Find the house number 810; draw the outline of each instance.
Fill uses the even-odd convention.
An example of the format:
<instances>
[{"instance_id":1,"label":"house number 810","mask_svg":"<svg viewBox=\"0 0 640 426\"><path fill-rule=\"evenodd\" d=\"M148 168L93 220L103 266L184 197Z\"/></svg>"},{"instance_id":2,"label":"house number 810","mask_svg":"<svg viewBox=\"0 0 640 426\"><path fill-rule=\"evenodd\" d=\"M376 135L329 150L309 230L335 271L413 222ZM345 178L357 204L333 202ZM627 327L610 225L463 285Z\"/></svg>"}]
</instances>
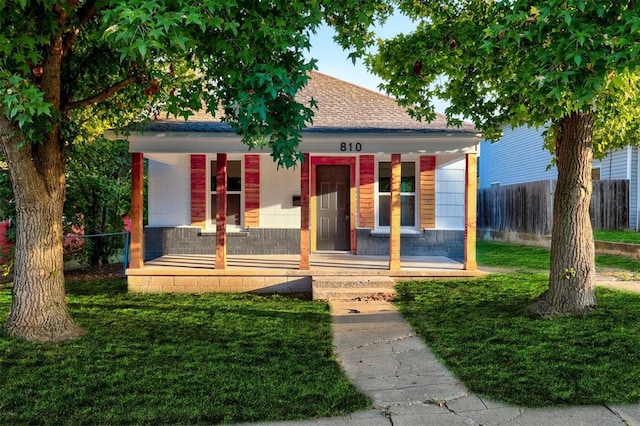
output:
<instances>
[{"instance_id":1,"label":"house number 810","mask_svg":"<svg viewBox=\"0 0 640 426\"><path fill-rule=\"evenodd\" d=\"M359 142L354 144L352 143L348 143L342 142L340 145L340 151L344 152L349 151L347 152L352 152L354 151L359 152L362 150L362 146Z\"/></svg>"}]
</instances>

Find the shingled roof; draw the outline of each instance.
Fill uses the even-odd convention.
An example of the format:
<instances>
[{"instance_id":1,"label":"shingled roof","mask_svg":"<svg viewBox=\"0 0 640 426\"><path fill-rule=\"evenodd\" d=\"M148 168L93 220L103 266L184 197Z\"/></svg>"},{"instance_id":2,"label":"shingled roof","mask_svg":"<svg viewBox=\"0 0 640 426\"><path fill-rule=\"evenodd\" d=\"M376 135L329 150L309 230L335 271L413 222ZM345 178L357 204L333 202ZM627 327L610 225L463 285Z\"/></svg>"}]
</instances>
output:
<instances>
[{"instance_id":1,"label":"shingled roof","mask_svg":"<svg viewBox=\"0 0 640 426\"><path fill-rule=\"evenodd\" d=\"M471 123L465 123L460 127L447 127L445 115L437 114L435 120L429 123L420 122L409 116L405 109L399 106L394 98L318 72L312 72L308 85L296 96L297 100L307 104L313 98L319 107L314 112L313 123L308 126L305 132L397 132L420 133L478 133ZM146 131L157 132L234 132L229 125L210 115L200 111L186 121L171 118L154 120L147 126Z\"/></svg>"}]
</instances>

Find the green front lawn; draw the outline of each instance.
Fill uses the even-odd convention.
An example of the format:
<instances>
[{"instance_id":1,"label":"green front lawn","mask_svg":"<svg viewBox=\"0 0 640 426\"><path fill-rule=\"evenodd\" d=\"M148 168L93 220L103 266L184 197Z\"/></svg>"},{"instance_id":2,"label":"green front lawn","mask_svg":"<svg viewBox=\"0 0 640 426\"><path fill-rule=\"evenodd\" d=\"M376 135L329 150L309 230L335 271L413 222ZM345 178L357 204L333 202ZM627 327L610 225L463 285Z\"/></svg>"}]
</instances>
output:
<instances>
[{"instance_id":1,"label":"green front lawn","mask_svg":"<svg viewBox=\"0 0 640 426\"><path fill-rule=\"evenodd\" d=\"M632 230L615 231L597 230L594 233L594 239L601 241L614 242L634 244L640 244L640 233Z\"/></svg>"},{"instance_id":2,"label":"green front lawn","mask_svg":"<svg viewBox=\"0 0 640 426\"><path fill-rule=\"evenodd\" d=\"M477 262L482 267L488 267L506 269L522 272L548 271L550 266L550 252L547 248L519 245L488 241L477 241ZM596 267L600 269L605 268L609 268L620 269L631 272L640 272L640 261L630 258L620 256L604 255L596 255Z\"/></svg>"},{"instance_id":3,"label":"green front lawn","mask_svg":"<svg viewBox=\"0 0 640 426\"><path fill-rule=\"evenodd\" d=\"M403 282L397 286L400 297L396 302L404 316L429 346L464 383L472 391L485 396L521 406L538 406L616 403L638 403L640 399L640 295L602 289L598 289L598 307L592 314L582 317L569 317L549 319L534 319L525 315L524 308L548 286L545 274L513 274L493 275L478 279Z\"/></svg>"},{"instance_id":4,"label":"green front lawn","mask_svg":"<svg viewBox=\"0 0 640 426\"><path fill-rule=\"evenodd\" d=\"M350 384L335 361L331 342L330 315L326 304L291 298L242 295L149 295L127 294L124 279L68 282L68 290L71 312L88 333L76 341L55 345L33 344L17 341L0 332L0 424L205 424L311 418L347 413L369 407L371 402ZM0 311L8 314L11 298L10 287L0 287Z\"/></svg>"}]
</instances>

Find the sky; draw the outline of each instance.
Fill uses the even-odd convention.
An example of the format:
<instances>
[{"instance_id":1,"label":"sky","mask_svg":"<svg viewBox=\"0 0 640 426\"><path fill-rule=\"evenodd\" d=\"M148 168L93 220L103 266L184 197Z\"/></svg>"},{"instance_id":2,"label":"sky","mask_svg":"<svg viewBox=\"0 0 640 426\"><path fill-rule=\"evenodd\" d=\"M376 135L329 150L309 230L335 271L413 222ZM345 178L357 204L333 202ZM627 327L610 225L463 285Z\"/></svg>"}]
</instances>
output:
<instances>
[{"instance_id":1,"label":"sky","mask_svg":"<svg viewBox=\"0 0 640 426\"><path fill-rule=\"evenodd\" d=\"M349 52L344 50L332 40L333 30L324 26L311 39L312 47L307 56L317 59L318 72L379 92L378 86L381 81L378 77L368 72L362 60L358 60L355 65L348 57ZM388 19L384 26L375 29L376 35L381 38L390 38L401 32L407 33L414 29L416 25L408 18L399 14L395 14ZM448 103L438 99L434 101L436 111L443 113Z\"/></svg>"}]
</instances>

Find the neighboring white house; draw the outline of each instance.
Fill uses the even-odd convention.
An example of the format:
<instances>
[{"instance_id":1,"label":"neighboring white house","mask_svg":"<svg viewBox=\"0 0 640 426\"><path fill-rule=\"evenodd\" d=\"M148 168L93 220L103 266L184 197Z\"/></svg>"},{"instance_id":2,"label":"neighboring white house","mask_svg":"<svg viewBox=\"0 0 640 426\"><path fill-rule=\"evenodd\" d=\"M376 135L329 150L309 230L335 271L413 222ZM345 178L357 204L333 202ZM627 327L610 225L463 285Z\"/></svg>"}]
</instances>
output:
<instances>
[{"instance_id":1,"label":"neighboring white house","mask_svg":"<svg viewBox=\"0 0 640 426\"><path fill-rule=\"evenodd\" d=\"M483 189L498 185L508 185L552 179L557 179L557 169L552 164L552 156L543 146L543 129L537 129L529 127L521 127L513 128L506 126L501 140L494 143L486 141L481 142L479 166L479 188ZM638 213L640 209L638 194L640 176L639 147L630 146L612 151L604 160L593 160L593 178L601 180L629 180L629 228L638 230Z\"/></svg>"}]
</instances>

